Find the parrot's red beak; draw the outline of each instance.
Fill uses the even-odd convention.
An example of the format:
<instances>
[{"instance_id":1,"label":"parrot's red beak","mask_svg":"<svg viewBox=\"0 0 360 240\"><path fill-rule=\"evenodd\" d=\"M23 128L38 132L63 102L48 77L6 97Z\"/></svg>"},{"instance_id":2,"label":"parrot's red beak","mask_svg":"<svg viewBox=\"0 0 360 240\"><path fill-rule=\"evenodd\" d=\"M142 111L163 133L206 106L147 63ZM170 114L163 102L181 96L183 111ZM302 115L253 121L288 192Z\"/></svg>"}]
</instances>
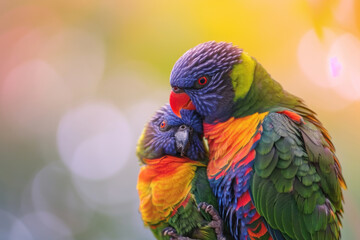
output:
<instances>
[{"instance_id":1,"label":"parrot's red beak","mask_svg":"<svg viewBox=\"0 0 360 240\"><path fill-rule=\"evenodd\" d=\"M175 91L171 91L169 102L170 102L170 105L173 111L177 116L181 118L180 110L183 109L194 110L196 109L189 96L184 92L178 93L173 92Z\"/></svg>"}]
</instances>

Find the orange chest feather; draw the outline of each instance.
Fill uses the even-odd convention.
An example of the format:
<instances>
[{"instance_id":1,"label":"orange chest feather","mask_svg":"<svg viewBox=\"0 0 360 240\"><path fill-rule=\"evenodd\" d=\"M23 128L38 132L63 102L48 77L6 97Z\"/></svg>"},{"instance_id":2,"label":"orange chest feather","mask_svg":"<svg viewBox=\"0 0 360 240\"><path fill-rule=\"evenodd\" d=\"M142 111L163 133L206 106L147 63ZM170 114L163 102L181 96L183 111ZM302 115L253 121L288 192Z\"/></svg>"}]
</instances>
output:
<instances>
[{"instance_id":1,"label":"orange chest feather","mask_svg":"<svg viewBox=\"0 0 360 240\"><path fill-rule=\"evenodd\" d=\"M194 177L197 167L202 166L206 166L198 162L185 158L181 158L170 156L165 156L158 159L149 159L144 161L148 164L141 168L138 179L137 188L140 200L140 212L145 223L149 225L155 225L163 221L167 221L173 213L182 203L187 201L191 190L191 183Z\"/></svg>"},{"instance_id":2,"label":"orange chest feather","mask_svg":"<svg viewBox=\"0 0 360 240\"><path fill-rule=\"evenodd\" d=\"M245 164L245 161L251 159L246 157L251 155L253 160L254 151L252 153L252 147L254 143L260 139L262 130L261 123L268 113L266 112L261 114L257 113L241 118L231 118L225 122L221 122L213 124L204 123L204 136L208 141L210 152L210 159L207 170L209 178L218 178L224 174L228 169L236 164Z\"/></svg>"}]
</instances>

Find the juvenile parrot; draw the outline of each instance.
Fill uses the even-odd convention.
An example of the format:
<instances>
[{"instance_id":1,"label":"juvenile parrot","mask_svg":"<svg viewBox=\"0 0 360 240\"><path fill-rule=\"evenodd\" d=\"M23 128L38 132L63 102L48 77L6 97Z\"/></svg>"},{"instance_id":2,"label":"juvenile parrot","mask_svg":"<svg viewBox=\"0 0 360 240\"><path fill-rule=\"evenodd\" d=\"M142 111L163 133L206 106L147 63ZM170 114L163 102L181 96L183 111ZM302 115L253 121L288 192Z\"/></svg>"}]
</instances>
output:
<instances>
[{"instance_id":1,"label":"juvenile parrot","mask_svg":"<svg viewBox=\"0 0 360 240\"><path fill-rule=\"evenodd\" d=\"M143 165L139 173L137 187L140 200L140 212L145 225L149 227L157 239L177 239L181 240L192 239L202 239L206 240L225 239L222 233L222 222L216 209L218 205L209 184L206 173L206 165L208 161L208 153L204 145L202 121L198 114L194 111L182 110L181 118L177 117L172 111L169 105L164 105L145 127L137 145L137 155Z\"/></svg>"},{"instance_id":2,"label":"juvenile parrot","mask_svg":"<svg viewBox=\"0 0 360 240\"><path fill-rule=\"evenodd\" d=\"M212 41L201 44L187 51L174 65L170 78L172 89L170 96L170 104L175 114L179 115L181 109L196 110L203 119L204 134L209 146L209 163L207 169L208 178L219 205L220 214L230 229L232 236L236 239L339 239L343 209L343 198L342 189L346 188L339 161L335 155L335 149L327 131L312 111L305 105L301 99L285 91L255 59L232 44Z\"/></svg>"}]
</instances>

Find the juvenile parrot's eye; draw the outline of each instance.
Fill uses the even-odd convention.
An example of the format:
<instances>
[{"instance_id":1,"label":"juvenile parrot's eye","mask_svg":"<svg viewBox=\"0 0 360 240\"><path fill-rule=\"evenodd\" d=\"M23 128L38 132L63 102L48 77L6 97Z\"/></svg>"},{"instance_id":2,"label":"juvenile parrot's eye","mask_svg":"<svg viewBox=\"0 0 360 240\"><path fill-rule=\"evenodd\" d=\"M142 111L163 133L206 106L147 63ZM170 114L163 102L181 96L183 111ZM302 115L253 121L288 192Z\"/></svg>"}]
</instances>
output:
<instances>
[{"instance_id":1,"label":"juvenile parrot's eye","mask_svg":"<svg viewBox=\"0 0 360 240\"><path fill-rule=\"evenodd\" d=\"M180 93L184 91L180 88L175 86L173 88L172 86L172 91L176 93Z\"/></svg>"},{"instance_id":2,"label":"juvenile parrot's eye","mask_svg":"<svg viewBox=\"0 0 360 240\"><path fill-rule=\"evenodd\" d=\"M206 84L208 80L207 81L207 77L203 76L199 78L198 81L199 85L205 85Z\"/></svg>"},{"instance_id":3,"label":"juvenile parrot's eye","mask_svg":"<svg viewBox=\"0 0 360 240\"><path fill-rule=\"evenodd\" d=\"M209 81L209 77L207 76L202 76L198 78L194 85L195 88L198 89L205 87L208 83Z\"/></svg>"},{"instance_id":4,"label":"juvenile parrot's eye","mask_svg":"<svg viewBox=\"0 0 360 240\"><path fill-rule=\"evenodd\" d=\"M167 122L164 120L160 123L160 127L159 125L161 131L165 131L168 130Z\"/></svg>"}]
</instances>

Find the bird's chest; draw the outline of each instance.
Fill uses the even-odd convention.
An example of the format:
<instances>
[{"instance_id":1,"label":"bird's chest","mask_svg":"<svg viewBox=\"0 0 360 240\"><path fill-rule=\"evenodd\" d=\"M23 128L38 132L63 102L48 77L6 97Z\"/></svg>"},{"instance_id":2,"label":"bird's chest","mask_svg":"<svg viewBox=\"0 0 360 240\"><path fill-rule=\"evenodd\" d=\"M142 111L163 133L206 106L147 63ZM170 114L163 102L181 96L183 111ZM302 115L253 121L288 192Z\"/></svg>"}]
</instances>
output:
<instances>
[{"instance_id":1,"label":"bird's chest","mask_svg":"<svg viewBox=\"0 0 360 240\"><path fill-rule=\"evenodd\" d=\"M178 208L187 204L189 200L192 186L191 183L195 175L196 169L200 166L204 167L204 165L198 162L183 158L178 158L170 156L166 156L160 159L150 159L151 165L143 166L140 171L137 186L140 202L139 208L143 221L148 225L155 225L161 222L167 221L170 217L176 214Z\"/></svg>"},{"instance_id":2,"label":"bird's chest","mask_svg":"<svg viewBox=\"0 0 360 240\"><path fill-rule=\"evenodd\" d=\"M266 114L255 114L245 118L237 119L232 118L225 122L213 125L204 123L204 135L208 142L209 148L209 164L207 170L209 181L214 193L218 200L221 214L230 224L230 229L233 233L233 235L240 235L240 231L238 234L234 233L239 230L239 226L231 228L233 221L240 222L243 230L245 235L241 239L246 237L246 225L250 223L254 218L256 211L251 199L249 188L250 182L253 172L253 166L256 153L255 148L261 136L262 128L261 124Z\"/></svg>"},{"instance_id":3,"label":"bird's chest","mask_svg":"<svg viewBox=\"0 0 360 240\"><path fill-rule=\"evenodd\" d=\"M254 148L261 137L262 128L261 124L267 113L254 113L256 114L241 118L231 118L226 121L213 124L204 123L204 135L208 142L209 150L209 163L207 168L208 178L217 180L223 177L229 173L240 171L242 173L248 173L249 165L251 165L255 156L255 152Z\"/></svg>"}]
</instances>

